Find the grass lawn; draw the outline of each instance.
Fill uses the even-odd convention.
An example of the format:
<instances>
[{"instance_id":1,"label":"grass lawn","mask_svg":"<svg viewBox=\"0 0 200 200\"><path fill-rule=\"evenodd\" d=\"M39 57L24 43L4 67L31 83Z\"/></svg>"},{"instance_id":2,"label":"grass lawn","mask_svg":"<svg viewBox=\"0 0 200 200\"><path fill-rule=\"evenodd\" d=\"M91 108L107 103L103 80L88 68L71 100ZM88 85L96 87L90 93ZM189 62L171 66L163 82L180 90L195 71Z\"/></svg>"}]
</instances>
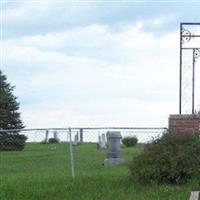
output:
<instances>
[{"instance_id":1,"label":"grass lawn","mask_svg":"<svg viewBox=\"0 0 200 200\"><path fill-rule=\"evenodd\" d=\"M200 184L196 182L192 182L184 186L179 187L165 185L155 186L142 186L135 183L129 178L129 171L126 164L114 167L104 167L102 164L106 154L105 150L97 150L95 144L85 144L74 147L75 159L76 178L72 180L70 173L69 145L65 143L61 144L32 144L28 143L23 151L19 152L0 152L0 200L22 200L26 199L31 200L42 200L46 199L51 200L57 199L62 200L66 199L67 200L189 200L189 194L191 190L200 189ZM124 158L128 162L134 155L138 154L141 148L141 144L134 148L122 148Z\"/></svg>"}]
</instances>

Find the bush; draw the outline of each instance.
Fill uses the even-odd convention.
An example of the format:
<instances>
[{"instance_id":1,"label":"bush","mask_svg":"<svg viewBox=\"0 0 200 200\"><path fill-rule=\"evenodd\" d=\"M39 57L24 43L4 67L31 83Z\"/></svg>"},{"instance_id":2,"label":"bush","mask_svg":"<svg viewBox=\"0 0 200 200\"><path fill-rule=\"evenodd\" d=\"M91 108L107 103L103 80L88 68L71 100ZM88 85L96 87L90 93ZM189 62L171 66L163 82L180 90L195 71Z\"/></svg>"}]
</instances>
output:
<instances>
[{"instance_id":1,"label":"bush","mask_svg":"<svg viewBox=\"0 0 200 200\"><path fill-rule=\"evenodd\" d=\"M49 143L45 140L41 141L41 144L45 144Z\"/></svg>"},{"instance_id":2,"label":"bush","mask_svg":"<svg viewBox=\"0 0 200 200\"><path fill-rule=\"evenodd\" d=\"M55 143L59 143L59 139L55 138L49 138L48 143L52 143L51 144Z\"/></svg>"},{"instance_id":3,"label":"bush","mask_svg":"<svg viewBox=\"0 0 200 200\"><path fill-rule=\"evenodd\" d=\"M28 138L24 135L21 135L17 133L0 133L0 150L3 151L19 151L23 150L25 146L25 142L27 139Z\"/></svg>"},{"instance_id":4,"label":"bush","mask_svg":"<svg viewBox=\"0 0 200 200\"><path fill-rule=\"evenodd\" d=\"M126 137L122 139L122 143L127 147L132 147L136 145L138 141L137 137L135 136L131 136L133 137L130 136L128 137Z\"/></svg>"},{"instance_id":5,"label":"bush","mask_svg":"<svg viewBox=\"0 0 200 200\"><path fill-rule=\"evenodd\" d=\"M152 182L158 183L179 184L187 183L190 179L195 178L200 179L200 133L186 134L168 133L164 133L162 137L154 140L146 145L143 152L139 155L134 158L130 164L130 171L132 176L135 180L146 184Z\"/></svg>"}]
</instances>

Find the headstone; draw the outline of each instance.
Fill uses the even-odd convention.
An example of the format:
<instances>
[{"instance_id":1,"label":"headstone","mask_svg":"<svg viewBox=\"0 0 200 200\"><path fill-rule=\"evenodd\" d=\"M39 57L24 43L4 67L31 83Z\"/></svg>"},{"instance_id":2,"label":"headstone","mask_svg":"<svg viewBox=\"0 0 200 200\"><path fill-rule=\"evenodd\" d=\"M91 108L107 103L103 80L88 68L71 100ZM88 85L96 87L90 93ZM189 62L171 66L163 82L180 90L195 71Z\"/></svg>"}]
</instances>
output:
<instances>
[{"instance_id":1,"label":"headstone","mask_svg":"<svg viewBox=\"0 0 200 200\"><path fill-rule=\"evenodd\" d=\"M190 199L188 200L200 200L200 192L198 191L192 191L190 197Z\"/></svg>"},{"instance_id":2,"label":"headstone","mask_svg":"<svg viewBox=\"0 0 200 200\"><path fill-rule=\"evenodd\" d=\"M73 145L78 145L78 141L79 143L78 138L78 133L76 133L75 137L74 135Z\"/></svg>"},{"instance_id":3,"label":"headstone","mask_svg":"<svg viewBox=\"0 0 200 200\"><path fill-rule=\"evenodd\" d=\"M106 139L105 134L101 134L103 135L99 135L98 138L97 149L101 148L104 149L106 148Z\"/></svg>"},{"instance_id":4,"label":"headstone","mask_svg":"<svg viewBox=\"0 0 200 200\"><path fill-rule=\"evenodd\" d=\"M54 131L53 136L54 139L58 139L57 132L58 131Z\"/></svg>"},{"instance_id":5,"label":"headstone","mask_svg":"<svg viewBox=\"0 0 200 200\"><path fill-rule=\"evenodd\" d=\"M48 130L46 130L45 135L45 137L44 142L47 143L48 141L48 137L49 133Z\"/></svg>"},{"instance_id":6,"label":"headstone","mask_svg":"<svg viewBox=\"0 0 200 200\"><path fill-rule=\"evenodd\" d=\"M98 137L97 149L100 149L101 147L101 136L99 134Z\"/></svg>"},{"instance_id":7,"label":"headstone","mask_svg":"<svg viewBox=\"0 0 200 200\"><path fill-rule=\"evenodd\" d=\"M112 131L108 131L107 134L107 142L108 150L107 157L104 161L104 165L107 166L111 166L120 164L124 162L124 160L125 159L121 158L120 147L120 142L122 137L120 132Z\"/></svg>"},{"instance_id":8,"label":"headstone","mask_svg":"<svg viewBox=\"0 0 200 200\"><path fill-rule=\"evenodd\" d=\"M79 143L81 143L82 145L83 141L83 129L80 129L80 139Z\"/></svg>"},{"instance_id":9,"label":"headstone","mask_svg":"<svg viewBox=\"0 0 200 200\"><path fill-rule=\"evenodd\" d=\"M77 130L76 134L77 140L79 144L79 132Z\"/></svg>"},{"instance_id":10,"label":"headstone","mask_svg":"<svg viewBox=\"0 0 200 200\"><path fill-rule=\"evenodd\" d=\"M105 134L102 134L101 137L101 148L106 148L106 139Z\"/></svg>"},{"instance_id":11,"label":"headstone","mask_svg":"<svg viewBox=\"0 0 200 200\"><path fill-rule=\"evenodd\" d=\"M98 138L98 142L100 146L101 144L101 136L99 135Z\"/></svg>"}]
</instances>

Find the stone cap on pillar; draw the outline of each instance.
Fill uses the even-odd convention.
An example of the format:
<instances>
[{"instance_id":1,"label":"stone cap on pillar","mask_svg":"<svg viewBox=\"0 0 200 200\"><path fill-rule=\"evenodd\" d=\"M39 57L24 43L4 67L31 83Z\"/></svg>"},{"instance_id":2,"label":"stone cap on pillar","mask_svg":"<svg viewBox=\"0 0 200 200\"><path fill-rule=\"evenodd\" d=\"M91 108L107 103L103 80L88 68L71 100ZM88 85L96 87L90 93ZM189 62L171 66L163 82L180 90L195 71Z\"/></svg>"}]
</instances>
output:
<instances>
[{"instance_id":1,"label":"stone cap on pillar","mask_svg":"<svg viewBox=\"0 0 200 200\"><path fill-rule=\"evenodd\" d=\"M170 118L175 119L200 119L200 115L196 114L172 114L168 117Z\"/></svg>"},{"instance_id":2,"label":"stone cap on pillar","mask_svg":"<svg viewBox=\"0 0 200 200\"><path fill-rule=\"evenodd\" d=\"M122 137L120 132L118 131L107 131L107 138L117 138L121 139Z\"/></svg>"},{"instance_id":3,"label":"stone cap on pillar","mask_svg":"<svg viewBox=\"0 0 200 200\"><path fill-rule=\"evenodd\" d=\"M200 116L197 114L186 114L182 115L182 114L180 115L170 115L169 118L169 130L174 131L178 133L189 133L196 132L200 131Z\"/></svg>"}]
</instances>

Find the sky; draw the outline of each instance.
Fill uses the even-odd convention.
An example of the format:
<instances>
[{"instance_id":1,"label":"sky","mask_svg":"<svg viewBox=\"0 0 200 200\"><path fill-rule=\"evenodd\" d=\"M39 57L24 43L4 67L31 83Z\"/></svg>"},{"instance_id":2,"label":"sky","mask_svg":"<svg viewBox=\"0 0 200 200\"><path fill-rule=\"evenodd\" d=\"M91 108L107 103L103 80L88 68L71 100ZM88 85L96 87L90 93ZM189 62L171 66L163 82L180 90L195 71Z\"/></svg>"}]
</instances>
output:
<instances>
[{"instance_id":1,"label":"sky","mask_svg":"<svg viewBox=\"0 0 200 200\"><path fill-rule=\"evenodd\" d=\"M14 93L18 98L22 118L27 128L62 127L128 126L137 127L167 127L169 114L178 114L179 66L179 30L180 22L200 22L199 12L200 6L199 1L83 1L37 1L1 0L1 69L7 76L9 82L15 86ZM197 108L200 97L196 101Z\"/></svg>"}]
</instances>

